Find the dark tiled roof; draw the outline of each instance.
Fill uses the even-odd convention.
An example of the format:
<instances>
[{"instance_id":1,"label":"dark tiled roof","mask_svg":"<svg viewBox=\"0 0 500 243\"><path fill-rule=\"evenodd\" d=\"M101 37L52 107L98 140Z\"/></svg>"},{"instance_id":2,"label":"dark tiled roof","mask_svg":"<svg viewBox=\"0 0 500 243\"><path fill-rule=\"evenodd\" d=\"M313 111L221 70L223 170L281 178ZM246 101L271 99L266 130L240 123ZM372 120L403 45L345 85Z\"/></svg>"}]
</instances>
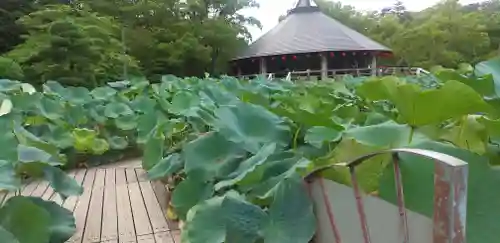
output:
<instances>
[{"instance_id":1,"label":"dark tiled roof","mask_svg":"<svg viewBox=\"0 0 500 243\"><path fill-rule=\"evenodd\" d=\"M390 51L390 49L351 29L334 19L327 16L320 11L318 7L312 6L308 0L304 1L300 0L295 9L291 10L290 14L274 28L253 43L243 52L238 55L234 60L265 56L292 54L306 53L330 51Z\"/></svg>"}]
</instances>

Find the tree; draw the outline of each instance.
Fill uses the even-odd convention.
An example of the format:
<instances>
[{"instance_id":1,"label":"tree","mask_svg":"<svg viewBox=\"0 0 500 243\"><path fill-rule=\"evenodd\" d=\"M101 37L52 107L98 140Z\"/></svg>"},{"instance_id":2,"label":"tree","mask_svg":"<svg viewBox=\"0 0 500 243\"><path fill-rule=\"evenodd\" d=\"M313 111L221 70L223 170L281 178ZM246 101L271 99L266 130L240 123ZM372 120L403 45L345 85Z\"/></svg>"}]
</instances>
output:
<instances>
[{"instance_id":1,"label":"tree","mask_svg":"<svg viewBox=\"0 0 500 243\"><path fill-rule=\"evenodd\" d=\"M67 5L54 5L21 18L19 22L29 33L25 42L6 55L22 65L26 77L34 83L41 82L51 79L56 79L66 84L75 85L91 86L102 85L104 81L118 80L122 75L122 67L125 63L134 72L138 72L137 65L134 59L122 52L123 48L118 38L119 28L113 20L107 17L103 17L85 10L79 10Z\"/></svg>"}]
</instances>

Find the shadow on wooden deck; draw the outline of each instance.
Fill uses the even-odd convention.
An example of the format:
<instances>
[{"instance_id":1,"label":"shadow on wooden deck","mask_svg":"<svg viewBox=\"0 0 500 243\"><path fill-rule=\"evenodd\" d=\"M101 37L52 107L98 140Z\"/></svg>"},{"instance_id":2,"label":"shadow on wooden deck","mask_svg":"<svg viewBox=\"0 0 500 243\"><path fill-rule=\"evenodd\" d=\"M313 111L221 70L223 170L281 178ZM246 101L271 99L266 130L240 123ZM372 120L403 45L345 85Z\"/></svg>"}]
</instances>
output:
<instances>
[{"instance_id":1,"label":"shadow on wooden deck","mask_svg":"<svg viewBox=\"0 0 500 243\"><path fill-rule=\"evenodd\" d=\"M151 182L147 180L145 171L140 167L140 160L130 160L104 166L87 169L80 169L69 172L84 188L83 195L76 197L70 197L63 201L52 189L46 181L34 181L23 187L21 194L25 196L31 196L40 197L46 200L51 200L74 212L77 228L76 234L66 242L91 243L110 242L131 243L135 242L142 243L180 243L180 232L176 223L166 220L167 198L167 192L162 184L158 182ZM12 193L0 195L0 203L16 194Z\"/></svg>"}]
</instances>

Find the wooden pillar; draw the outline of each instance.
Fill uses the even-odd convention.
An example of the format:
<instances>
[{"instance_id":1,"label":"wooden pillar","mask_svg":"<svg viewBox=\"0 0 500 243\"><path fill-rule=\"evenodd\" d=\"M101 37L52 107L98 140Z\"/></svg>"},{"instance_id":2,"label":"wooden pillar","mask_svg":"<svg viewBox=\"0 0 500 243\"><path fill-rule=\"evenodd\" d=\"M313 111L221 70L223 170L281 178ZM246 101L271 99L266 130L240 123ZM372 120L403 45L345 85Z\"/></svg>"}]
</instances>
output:
<instances>
[{"instance_id":1,"label":"wooden pillar","mask_svg":"<svg viewBox=\"0 0 500 243\"><path fill-rule=\"evenodd\" d=\"M237 76L240 77L242 76L242 71L240 66L237 66Z\"/></svg>"},{"instance_id":2,"label":"wooden pillar","mask_svg":"<svg viewBox=\"0 0 500 243\"><path fill-rule=\"evenodd\" d=\"M260 74L265 75L267 74L267 72L266 59L263 57L261 57L260 60Z\"/></svg>"},{"instance_id":3,"label":"wooden pillar","mask_svg":"<svg viewBox=\"0 0 500 243\"><path fill-rule=\"evenodd\" d=\"M322 53L321 56L321 78L322 80L326 80L328 76L328 62L327 53Z\"/></svg>"},{"instance_id":4,"label":"wooden pillar","mask_svg":"<svg viewBox=\"0 0 500 243\"><path fill-rule=\"evenodd\" d=\"M372 53L372 57L371 68L372 69L371 72L372 76L376 76L377 74L377 58L376 53Z\"/></svg>"}]
</instances>

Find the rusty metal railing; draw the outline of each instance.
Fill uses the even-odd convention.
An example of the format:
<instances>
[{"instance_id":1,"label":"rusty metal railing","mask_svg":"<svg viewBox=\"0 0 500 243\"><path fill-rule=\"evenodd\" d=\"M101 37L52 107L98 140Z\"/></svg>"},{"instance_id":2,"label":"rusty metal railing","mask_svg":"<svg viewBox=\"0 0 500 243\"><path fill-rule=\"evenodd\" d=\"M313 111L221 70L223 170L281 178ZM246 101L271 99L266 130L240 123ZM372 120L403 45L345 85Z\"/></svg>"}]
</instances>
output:
<instances>
[{"instance_id":1,"label":"rusty metal railing","mask_svg":"<svg viewBox=\"0 0 500 243\"><path fill-rule=\"evenodd\" d=\"M394 149L392 150L378 152L366 155L347 163L341 163L327 166L316 170L309 174L305 179L309 189L312 183L318 183L322 191L322 200L326 208L329 226L333 233L335 243L342 243L342 233L337 226L338 221L336 221L335 216L325 190L324 179L320 177L320 173L328 169L336 167L347 167L350 173L357 211L361 227L363 243L371 243L370 232L361 191L356 176L356 167L375 156L391 154L393 159L398 211L399 211L399 242L410 243L410 238L407 214L407 210L405 206L403 185L399 159L399 154L404 153L420 156L434 160L434 185L435 189L434 194L434 209L432 223L432 235L433 243L466 243L466 219L468 164L460 159L444 154L432 151L417 149Z\"/></svg>"}]
</instances>

